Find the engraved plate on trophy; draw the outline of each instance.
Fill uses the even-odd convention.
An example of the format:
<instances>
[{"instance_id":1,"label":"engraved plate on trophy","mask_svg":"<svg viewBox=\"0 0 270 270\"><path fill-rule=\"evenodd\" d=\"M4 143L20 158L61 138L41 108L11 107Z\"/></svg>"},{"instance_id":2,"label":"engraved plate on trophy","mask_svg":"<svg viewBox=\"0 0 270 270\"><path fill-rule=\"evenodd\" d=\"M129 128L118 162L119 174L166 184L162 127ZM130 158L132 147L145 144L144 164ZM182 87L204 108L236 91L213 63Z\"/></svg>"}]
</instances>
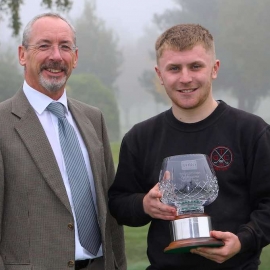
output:
<instances>
[{"instance_id":1,"label":"engraved plate on trophy","mask_svg":"<svg viewBox=\"0 0 270 270\"><path fill-rule=\"evenodd\" d=\"M165 248L164 253L170 253L189 252L190 249L204 246L213 247L224 246L223 242L217 239L210 237L210 232L212 229L211 218L204 213L204 207L212 203L217 198L219 188L215 172L208 156L201 154L187 154L168 157L163 160L162 166L159 179L159 187L162 194L161 202L176 207L177 213L176 219L170 222L171 244Z\"/></svg>"}]
</instances>

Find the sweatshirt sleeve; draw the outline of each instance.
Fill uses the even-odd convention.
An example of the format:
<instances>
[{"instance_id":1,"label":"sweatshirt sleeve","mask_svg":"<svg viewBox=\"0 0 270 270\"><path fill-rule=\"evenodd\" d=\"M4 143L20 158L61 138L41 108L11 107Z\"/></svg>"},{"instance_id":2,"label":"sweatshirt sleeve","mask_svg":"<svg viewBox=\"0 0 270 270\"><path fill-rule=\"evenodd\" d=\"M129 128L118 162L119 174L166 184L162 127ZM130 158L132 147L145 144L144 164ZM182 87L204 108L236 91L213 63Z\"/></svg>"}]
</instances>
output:
<instances>
[{"instance_id":1,"label":"sweatshirt sleeve","mask_svg":"<svg viewBox=\"0 0 270 270\"><path fill-rule=\"evenodd\" d=\"M109 207L111 214L115 217L119 224L136 227L145 225L151 221L151 217L144 212L143 205L143 199L147 192L143 188L141 184L143 180L146 181L146 179L143 179L142 172L140 165L140 158L131 151L127 141L127 136L125 136L123 140L121 145L119 159L119 163L114 183L109 190Z\"/></svg>"},{"instance_id":2,"label":"sweatshirt sleeve","mask_svg":"<svg viewBox=\"0 0 270 270\"><path fill-rule=\"evenodd\" d=\"M270 129L268 125L256 140L248 161L246 170L249 183L250 204L252 207L252 211L250 215L249 223L241 225L237 234L241 243L241 252L250 251L250 250L257 251L270 243Z\"/></svg>"}]
</instances>

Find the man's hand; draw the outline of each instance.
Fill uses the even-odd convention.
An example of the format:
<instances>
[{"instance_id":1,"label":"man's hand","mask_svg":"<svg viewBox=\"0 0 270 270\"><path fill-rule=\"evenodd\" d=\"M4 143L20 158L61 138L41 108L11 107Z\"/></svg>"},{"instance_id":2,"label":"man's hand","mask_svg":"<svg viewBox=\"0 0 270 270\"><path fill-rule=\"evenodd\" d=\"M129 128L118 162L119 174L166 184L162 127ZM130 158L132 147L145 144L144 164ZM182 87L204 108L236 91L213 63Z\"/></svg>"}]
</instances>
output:
<instances>
[{"instance_id":1,"label":"man's hand","mask_svg":"<svg viewBox=\"0 0 270 270\"><path fill-rule=\"evenodd\" d=\"M241 248L241 244L238 238L235 234L228 232L215 231L211 231L210 235L214 238L221 240L224 242L224 246L217 248L210 248L202 247L195 249L191 249L191 253L197 254L206 258L214 261L218 263L222 263L229 259L235 255L239 252Z\"/></svg>"},{"instance_id":2,"label":"man's hand","mask_svg":"<svg viewBox=\"0 0 270 270\"><path fill-rule=\"evenodd\" d=\"M174 207L164 204L160 201L162 195L159 189L159 185L157 183L145 196L143 200L143 203L144 211L153 218L167 220L172 220L175 218L176 214L176 210Z\"/></svg>"}]
</instances>

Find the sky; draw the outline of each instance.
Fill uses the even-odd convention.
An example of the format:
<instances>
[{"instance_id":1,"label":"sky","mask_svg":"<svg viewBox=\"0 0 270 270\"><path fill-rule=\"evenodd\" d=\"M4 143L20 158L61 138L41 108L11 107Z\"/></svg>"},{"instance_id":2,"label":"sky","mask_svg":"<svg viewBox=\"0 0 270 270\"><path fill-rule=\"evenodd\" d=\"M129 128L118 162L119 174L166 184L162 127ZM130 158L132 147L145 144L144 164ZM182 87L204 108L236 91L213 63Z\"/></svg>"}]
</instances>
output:
<instances>
[{"instance_id":1,"label":"sky","mask_svg":"<svg viewBox=\"0 0 270 270\"><path fill-rule=\"evenodd\" d=\"M106 0L97 0L96 3L97 12L108 24L108 26L116 30L121 37L125 37L131 39L135 36L136 38L144 33L142 32L146 26L151 26L153 14L158 13L158 14L163 13L166 9L174 7L172 0L135 0L137 1L119 0L112 1Z\"/></svg>"},{"instance_id":2,"label":"sky","mask_svg":"<svg viewBox=\"0 0 270 270\"><path fill-rule=\"evenodd\" d=\"M134 1L122 0L91 0L92 3L95 3L97 15L105 21L106 26L114 30L120 38L120 42L129 39L135 39L142 35L145 27L147 26L151 26L152 18L154 13L163 13L167 8L171 8L175 5L172 0L138 0ZM22 21L24 27L29 20L36 15L47 11L40 4L42 0L24 0L24 4L22 7L20 12ZM69 14L72 18L80 16L82 12L84 4L84 0L73 0L73 7ZM12 34L7 21L1 22L0 29L1 39L8 40Z\"/></svg>"}]
</instances>

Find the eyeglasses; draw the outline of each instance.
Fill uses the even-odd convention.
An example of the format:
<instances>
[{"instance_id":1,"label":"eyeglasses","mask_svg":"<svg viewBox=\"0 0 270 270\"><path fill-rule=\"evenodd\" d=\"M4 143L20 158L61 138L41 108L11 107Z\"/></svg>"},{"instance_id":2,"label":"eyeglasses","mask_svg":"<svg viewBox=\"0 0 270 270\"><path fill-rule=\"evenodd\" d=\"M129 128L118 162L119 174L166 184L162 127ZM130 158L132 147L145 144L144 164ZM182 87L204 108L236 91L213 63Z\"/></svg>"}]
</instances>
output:
<instances>
[{"instance_id":1,"label":"eyeglasses","mask_svg":"<svg viewBox=\"0 0 270 270\"><path fill-rule=\"evenodd\" d=\"M51 52L54 46L56 45L49 44L43 43L45 44L28 45L30 44L26 45L25 46L26 50L29 47L37 50L41 52ZM67 44L61 44L57 46L59 47L58 48L60 53L71 53L76 51L77 47L75 45Z\"/></svg>"}]
</instances>

